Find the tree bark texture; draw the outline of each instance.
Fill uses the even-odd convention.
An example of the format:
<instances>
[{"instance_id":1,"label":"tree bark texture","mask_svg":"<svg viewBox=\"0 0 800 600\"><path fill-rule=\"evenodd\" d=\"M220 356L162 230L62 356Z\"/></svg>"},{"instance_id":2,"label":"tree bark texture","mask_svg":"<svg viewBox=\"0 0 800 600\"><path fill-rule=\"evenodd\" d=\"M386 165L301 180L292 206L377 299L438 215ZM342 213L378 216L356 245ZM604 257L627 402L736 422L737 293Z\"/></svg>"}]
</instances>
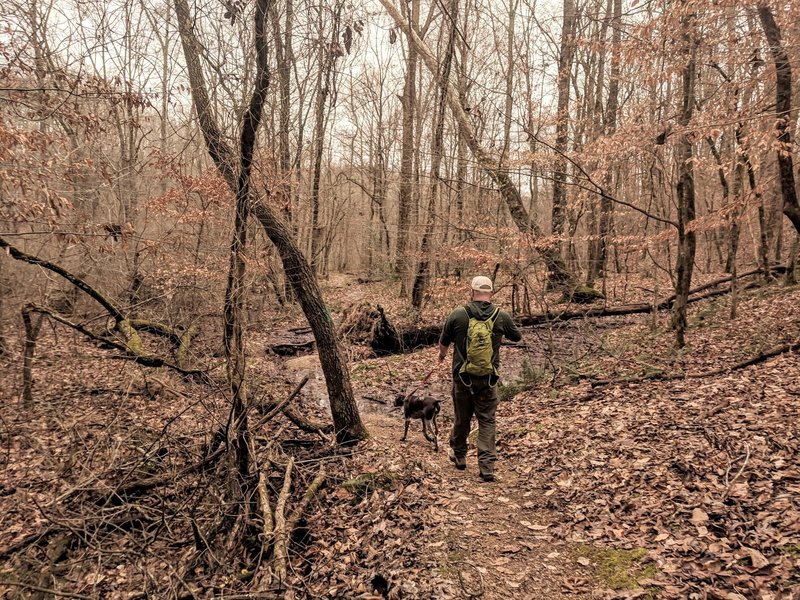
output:
<instances>
[{"instance_id":1,"label":"tree bark texture","mask_svg":"<svg viewBox=\"0 0 800 600\"><path fill-rule=\"evenodd\" d=\"M235 155L222 138L220 130L212 113L198 52L199 47L192 28L187 0L175 0L181 37L192 89L192 95L201 128L209 154L231 189L239 196L240 192L246 192L249 210L257 219L280 255L286 275L302 307L314 334L329 394L331 412L337 437L341 441L366 438L366 431L361 421L353 395L348 370L336 337L333 324L323 302L321 293L309 263L296 242L288 225L282 221L274 209L249 186L241 191L234 174ZM254 94L253 98L263 102L261 94ZM266 38L259 37L259 43L266 45Z\"/></svg>"},{"instance_id":2,"label":"tree bark texture","mask_svg":"<svg viewBox=\"0 0 800 600\"><path fill-rule=\"evenodd\" d=\"M687 307L696 250L696 236L690 225L695 218L695 198L693 161L694 157L692 136L688 131L688 126L691 120L695 103L696 57L696 45L694 27L694 15L690 13L682 18L682 36L686 60L682 75L682 106L678 122L683 129L676 152L678 163L678 181L676 187L678 206L678 244L676 264L676 299L673 309L672 323L676 333L676 341L679 348L685 346L685 334L687 326Z\"/></svg>"},{"instance_id":3,"label":"tree bark texture","mask_svg":"<svg viewBox=\"0 0 800 600\"><path fill-rule=\"evenodd\" d=\"M783 212L791 221L798 233L800 233L800 208L794 180L792 150L792 130L795 120L792 114L792 72L789 57L782 43L780 29L768 5L762 3L757 9L765 35L769 44L776 72L776 121L777 155L780 183L783 200Z\"/></svg>"}]
</instances>

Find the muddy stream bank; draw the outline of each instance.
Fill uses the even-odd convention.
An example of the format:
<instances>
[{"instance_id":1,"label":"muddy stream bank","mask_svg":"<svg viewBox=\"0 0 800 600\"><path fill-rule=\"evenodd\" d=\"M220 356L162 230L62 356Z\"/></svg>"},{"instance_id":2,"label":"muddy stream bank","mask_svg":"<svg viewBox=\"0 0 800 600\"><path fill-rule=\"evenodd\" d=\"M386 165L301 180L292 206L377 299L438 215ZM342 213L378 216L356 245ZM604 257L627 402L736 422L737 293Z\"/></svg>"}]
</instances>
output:
<instances>
[{"instance_id":1,"label":"muddy stream bank","mask_svg":"<svg viewBox=\"0 0 800 600\"><path fill-rule=\"evenodd\" d=\"M619 328L641 320L640 316L605 318L601 321L569 321L546 326L524 327L522 341L516 344L504 343L501 349L501 384L512 385L537 377L547 378L560 371L578 371L583 360L588 356L601 351L607 334ZM361 413L391 412L395 397L423 387L426 394L445 399L450 396L449 368L437 365L431 347L422 347L411 353L353 361L349 365L355 398ZM280 359L285 374L292 383L298 383L305 377L309 377L302 394L312 400L316 406L327 411L329 407L327 388L318 355L313 352ZM423 386L420 382L432 368L434 373ZM402 362L414 363L413 367L404 366Z\"/></svg>"}]
</instances>

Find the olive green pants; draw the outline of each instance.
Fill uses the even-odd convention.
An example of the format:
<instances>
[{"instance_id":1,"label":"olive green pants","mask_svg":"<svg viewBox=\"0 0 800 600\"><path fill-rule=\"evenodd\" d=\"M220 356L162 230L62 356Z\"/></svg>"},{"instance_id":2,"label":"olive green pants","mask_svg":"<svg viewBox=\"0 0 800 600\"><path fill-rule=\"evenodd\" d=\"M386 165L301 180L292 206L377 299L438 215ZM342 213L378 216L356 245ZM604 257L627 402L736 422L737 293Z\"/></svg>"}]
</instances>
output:
<instances>
[{"instance_id":1,"label":"olive green pants","mask_svg":"<svg viewBox=\"0 0 800 600\"><path fill-rule=\"evenodd\" d=\"M484 474L490 474L494 472L494 466L496 459L495 434L496 430L495 421L495 415L498 403L498 399L496 387L490 387L488 378L478 377L473 377L471 386L467 387L459 380L454 380L452 393L454 406L454 421L449 443L456 457L465 458L467 451L467 438L470 432L471 422L473 414L476 418L479 426L477 442L478 460L480 472Z\"/></svg>"}]
</instances>

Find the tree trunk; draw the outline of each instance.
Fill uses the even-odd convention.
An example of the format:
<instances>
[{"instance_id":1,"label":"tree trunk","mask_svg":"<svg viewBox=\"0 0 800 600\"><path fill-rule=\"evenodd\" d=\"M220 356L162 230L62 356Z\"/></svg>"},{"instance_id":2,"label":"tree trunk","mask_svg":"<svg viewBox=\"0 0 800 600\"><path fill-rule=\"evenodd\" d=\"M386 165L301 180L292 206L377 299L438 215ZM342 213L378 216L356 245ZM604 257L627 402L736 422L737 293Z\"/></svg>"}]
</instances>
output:
<instances>
[{"instance_id":1,"label":"tree trunk","mask_svg":"<svg viewBox=\"0 0 800 600\"><path fill-rule=\"evenodd\" d=\"M413 200L414 168L414 132L416 97L416 78L418 50L408 33L408 55L406 67L405 83L402 100L402 140L398 204L397 243L395 251L395 273L399 276L401 285L400 295L405 296L406 292L406 278L409 271L408 256L409 234L411 223L411 212ZM419 25L420 0L410 0L410 15L411 27L416 31Z\"/></svg>"},{"instance_id":2,"label":"tree trunk","mask_svg":"<svg viewBox=\"0 0 800 600\"><path fill-rule=\"evenodd\" d=\"M253 213L260 223L280 254L286 275L314 334L322 369L325 374L326 383L337 440L344 442L365 438L366 432L360 418L353 394L345 359L338 342L333 323L323 301L321 292L309 264L296 244L289 230L279 219L267 202L257 200L253 206Z\"/></svg>"},{"instance_id":3,"label":"tree trunk","mask_svg":"<svg viewBox=\"0 0 800 600\"><path fill-rule=\"evenodd\" d=\"M327 44L320 38L320 71L318 79L317 99L315 112L314 147L314 161L311 196L311 245L310 254L311 266L315 273L320 273L320 259L323 251L322 226L320 222L320 184L324 146L326 118L326 103L331 90L331 78L335 76L336 59L340 50L337 42L339 35L339 22L341 5L337 5L334 9L333 27L331 37L331 43ZM320 11L320 29L324 27Z\"/></svg>"},{"instance_id":4,"label":"tree trunk","mask_svg":"<svg viewBox=\"0 0 800 600\"><path fill-rule=\"evenodd\" d=\"M511 128L513 117L513 95L516 51L515 42L515 28L518 0L509 0L508 12L509 10L507 29L506 50L505 95L503 131L503 147L500 158L505 164L509 159L510 139ZM455 21L455 16L451 18Z\"/></svg>"},{"instance_id":5,"label":"tree trunk","mask_svg":"<svg viewBox=\"0 0 800 600\"><path fill-rule=\"evenodd\" d=\"M426 229L422 240L420 253L421 257L412 289L412 305L417 311L421 310L424 293L428 284L430 259L429 255L434 231L435 212L440 188L440 173L444 147L444 122L446 103L446 87L449 83L452 60L454 52L456 31L455 22L457 18L458 6L458 0L452 0L449 13L449 27L448 40L440 78L444 85L441 87L433 125L433 137L431 147L431 180L429 190L428 207L426 219Z\"/></svg>"},{"instance_id":6,"label":"tree trunk","mask_svg":"<svg viewBox=\"0 0 800 600\"><path fill-rule=\"evenodd\" d=\"M285 29L282 27L275 2L270 2L269 11L272 23L276 60L276 71L279 89L278 137L279 147L279 184L276 189L279 193L284 218L287 223L291 223L293 218L291 199L292 195L291 154L289 139L291 123L291 63L293 59L292 42L293 14L293 0L285 0L286 13L285 20Z\"/></svg>"},{"instance_id":7,"label":"tree trunk","mask_svg":"<svg viewBox=\"0 0 800 600\"><path fill-rule=\"evenodd\" d=\"M497 167L498 162L481 146L471 122L460 102L458 93L452 85L441 82L439 78L439 66L433 53L414 30L410 28L400 13L390 0L380 0L395 22L407 35L410 43L414 45L429 70L437 80L437 84L443 87L446 91L448 103L468 147L479 166L483 169L497 187L508 208L515 225L524 233L530 235L534 241L543 237L542 232L538 225L531 220L523 204L518 190L508 175ZM569 287L576 280L568 270L556 247L552 246L537 248L547 267L550 280Z\"/></svg>"},{"instance_id":8,"label":"tree trunk","mask_svg":"<svg viewBox=\"0 0 800 600\"><path fill-rule=\"evenodd\" d=\"M740 219L744 209L738 208L742 203L741 202L744 190L745 155L739 151L741 136L741 124L737 124L735 128L735 159L733 185L733 198L737 206L730 218L731 221L728 233L728 249L725 267L725 271L729 273L734 274L736 270L736 261L738 252L740 232L741 227Z\"/></svg>"},{"instance_id":9,"label":"tree trunk","mask_svg":"<svg viewBox=\"0 0 800 600\"><path fill-rule=\"evenodd\" d=\"M593 102L586 102L592 109L592 136L596 138L604 135L604 121L603 117L606 53L606 43L607 31L611 21L613 12L613 0L607 0L606 7L606 15L603 20L595 42L598 46L597 72L593 84L589 89L593 94ZM590 236L587 249L588 259L587 280L587 286L593 286L595 280L599 275L601 268L599 261L600 240L599 235L599 204L592 203L589 213L589 227Z\"/></svg>"},{"instance_id":10,"label":"tree trunk","mask_svg":"<svg viewBox=\"0 0 800 600\"><path fill-rule=\"evenodd\" d=\"M198 43L191 25L188 0L175 0L176 11L192 92L192 97L209 154L230 188L237 193L237 201L241 192L246 191L250 210L258 220L281 256L286 276L298 298L314 334L330 399L330 407L337 439L345 441L366 438L366 431L360 419L353 395L346 364L336 338L333 324L327 312L312 270L292 235L290 227L279 218L272 208L249 187L243 189L234 174L235 154L225 142L212 112L200 63ZM257 54L266 53L266 37L257 36ZM253 99L264 103L262 94L254 94ZM256 80L263 83L266 73L259 73ZM265 69L266 65L258 62L259 69ZM249 176L249 163L246 172Z\"/></svg>"},{"instance_id":11,"label":"tree trunk","mask_svg":"<svg viewBox=\"0 0 800 600\"><path fill-rule=\"evenodd\" d=\"M456 227L455 235L458 246L466 240L466 233L464 227L464 218L465 196L467 192L467 168L468 170L466 135L458 123L456 130L457 139L456 145L455 221ZM466 106L468 89L469 89L468 76L469 46L463 38L459 36L457 42L460 60L456 60L457 76L457 91L459 106ZM463 260L457 260L454 271L455 277L461 279L464 265ZM469 11L469 4L464 9L464 22L458 25L466 30L467 19Z\"/></svg>"},{"instance_id":12,"label":"tree trunk","mask_svg":"<svg viewBox=\"0 0 800 600\"><path fill-rule=\"evenodd\" d=\"M266 24L268 0L258 0L256 8L254 40L256 53L256 80L247 110L243 117L240 140L239 172L235 187L236 196L234 233L231 245L229 269L224 306L224 343L228 379L232 394L232 406L228 432L228 441L234 452L238 481L232 481L231 488L249 479L249 452L247 414L249 408L246 384L246 361L243 334L244 305L247 232L252 164L257 132L260 124L269 83L268 54Z\"/></svg>"},{"instance_id":13,"label":"tree trunk","mask_svg":"<svg viewBox=\"0 0 800 600\"><path fill-rule=\"evenodd\" d=\"M695 15L689 14L682 18L684 49L686 60L682 75L682 107L678 122L683 129L676 152L678 161L678 181L676 187L678 206L678 244L676 264L676 299L673 311L672 323L676 333L677 347L684 347L687 322L687 305L692 276L696 246L695 232L689 229L695 217L695 199L693 157L693 144L688 127L692 117L695 102L696 50L695 34L693 30Z\"/></svg>"},{"instance_id":14,"label":"tree trunk","mask_svg":"<svg viewBox=\"0 0 800 600\"><path fill-rule=\"evenodd\" d=\"M605 117L605 134L610 136L615 134L617 126L619 87L621 75L621 42L622 20L622 0L614 0L612 27L612 46L611 67L609 85L609 93ZM612 166L609 165L603 177L598 234L599 238L599 245L596 264L598 274L605 272L609 245L613 224L613 204L607 190L612 185Z\"/></svg>"},{"instance_id":15,"label":"tree trunk","mask_svg":"<svg viewBox=\"0 0 800 600\"><path fill-rule=\"evenodd\" d=\"M574 0L563 0L563 20L560 47L559 64L557 83L557 111L556 134L554 148L556 155L554 164L552 206L552 233L554 237L561 239L564 235L567 204L566 195L567 162L564 157L568 149L570 86L571 75L575 45L574 41L577 18Z\"/></svg>"},{"instance_id":16,"label":"tree trunk","mask_svg":"<svg viewBox=\"0 0 800 600\"><path fill-rule=\"evenodd\" d=\"M378 224L378 242L377 247L381 261L390 261L390 236L386 218L386 167L385 152L383 142L383 107L379 100L378 105L378 122L375 134L375 147L371 157L372 181L372 195L371 208L377 216ZM373 265L371 260L370 267L370 273Z\"/></svg>"},{"instance_id":17,"label":"tree trunk","mask_svg":"<svg viewBox=\"0 0 800 600\"><path fill-rule=\"evenodd\" d=\"M792 131L795 119L792 115L792 78L791 65L787 52L782 45L781 32L768 5L762 3L757 9L765 35L769 44L776 72L776 135L778 143L777 154L781 191L783 199L783 212L790 220L799 234L800 232L800 207L794 182L792 151Z\"/></svg>"},{"instance_id":18,"label":"tree trunk","mask_svg":"<svg viewBox=\"0 0 800 600\"><path fill-rule=\"evenodd\" d=\"M23 359L23 391L22 396L23 402L27 407L33 404L33 362L38 335L42 324L43 318L42 314L38 315L35 322L31 319L31 312L26 306L22 311L22 315L25 331L25 337Z\"/></svg>"}]
</instances>

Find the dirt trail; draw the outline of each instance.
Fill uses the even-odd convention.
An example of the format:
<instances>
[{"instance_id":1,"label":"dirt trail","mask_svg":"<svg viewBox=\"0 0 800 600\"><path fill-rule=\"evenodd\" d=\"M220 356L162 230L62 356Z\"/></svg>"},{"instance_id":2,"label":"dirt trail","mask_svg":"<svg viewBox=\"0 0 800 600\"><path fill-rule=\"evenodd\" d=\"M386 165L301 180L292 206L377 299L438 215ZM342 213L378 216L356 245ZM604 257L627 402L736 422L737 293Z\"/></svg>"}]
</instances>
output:
<instances>
[{"instance_id":1,"label":"dirt trail","mask_svg":"<svg viewBox=\"0 0 800 600\"><path fill-rule=\"evenodd\" d=\"M399 413L370 413L365 419L378 451L382 448L387 452L401 452L408 461L418 461L431 475L425 485L434 487L436 504L429 508L431 525L425 532L426 543L421 553L424 559L437 562L441 576L453 581L460 597L544 599L563 599L564 571L574 562L566 545L553 539L548 532L549 516L540 509L539 490L521 486L519 474L525 470L525 463L516 463L503 456L503 439L513 424L504 416L502 404L498 416L499 459L494 484L479 481L475 448L471 447L467 457L467 470L458 472L450 462L447 453L452 407L446 400L440 418L439 453L434 452L432 447L422 436L419 422L413 423L407 442L401 442L402 419Z\"/></svg>"}]
</instances>

